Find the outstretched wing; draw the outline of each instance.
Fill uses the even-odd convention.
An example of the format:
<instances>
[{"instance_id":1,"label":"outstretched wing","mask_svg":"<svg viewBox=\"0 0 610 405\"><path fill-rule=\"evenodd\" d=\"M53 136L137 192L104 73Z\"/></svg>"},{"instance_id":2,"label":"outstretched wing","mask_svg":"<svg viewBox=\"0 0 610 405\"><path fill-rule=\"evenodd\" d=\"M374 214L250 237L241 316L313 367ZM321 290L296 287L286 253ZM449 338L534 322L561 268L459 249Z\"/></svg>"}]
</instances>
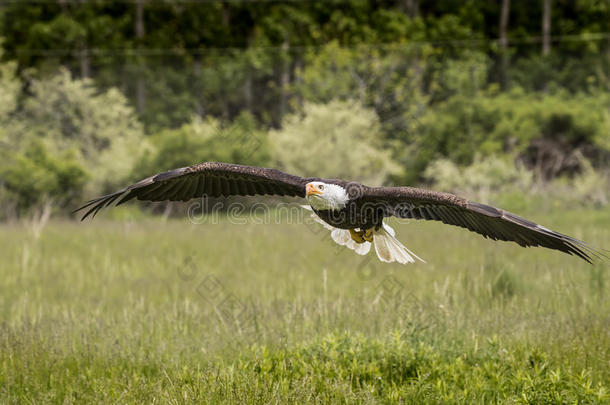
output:
<instances>
[{"instance_id":1,"label":"outstretched wing","mask_svg":"<svg viewBox=\"0 0 610 405\"><path fill-rule=\"evenodd\" d=\"M580 257L590 263L594 257L601 258L606 256L581 241L566 235L551 230L504 210L487 205L469 201L456 195L409 187L372 187L364 189L361 199L362 203L383 211L383 216L394 216L402 218L408 218L440 221L446 224L459 226L473 231L493 240L512 241L524 247L533 246L539 246L557 250Z\"/></svg>"},{"instance_id":2,"label":"outstretched wing","mask_svg":"<svg viewBox=\"0 0 610 405\"><path fill-rule=\"evenodd\" d=\"M205 162L200 164L168 171L147 178L114 193L103 196L88 202L74 212L87 209L82 219L91 215L95 216L100 210L118 200L117 205L121 204L134 198L150 201L187 201L193 198L204 196L215 197L226 196L276 195L305 197L305 185L309 180L273 169L215 162Z\"/></svg>"}]
</instances>

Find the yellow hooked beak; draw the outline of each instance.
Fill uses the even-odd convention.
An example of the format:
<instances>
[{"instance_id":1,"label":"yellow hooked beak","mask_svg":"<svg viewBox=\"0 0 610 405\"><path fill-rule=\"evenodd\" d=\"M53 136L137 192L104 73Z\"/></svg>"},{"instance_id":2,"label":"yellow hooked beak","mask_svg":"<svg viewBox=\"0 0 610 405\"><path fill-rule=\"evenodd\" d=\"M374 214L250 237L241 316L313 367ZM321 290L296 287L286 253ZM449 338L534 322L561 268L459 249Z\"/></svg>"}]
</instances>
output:
<instances>
[{"instance_id":1,"label":"yellow hooked beak","mask_svg":"<svg viewBox=\"0 0 610 405\"><path fill-rule=\"evenodd\" d=\"M306 185L306 196L313 195L322 195L322 192L316 188L316 186L310 183Z\"/></svg>"}]
</instances>

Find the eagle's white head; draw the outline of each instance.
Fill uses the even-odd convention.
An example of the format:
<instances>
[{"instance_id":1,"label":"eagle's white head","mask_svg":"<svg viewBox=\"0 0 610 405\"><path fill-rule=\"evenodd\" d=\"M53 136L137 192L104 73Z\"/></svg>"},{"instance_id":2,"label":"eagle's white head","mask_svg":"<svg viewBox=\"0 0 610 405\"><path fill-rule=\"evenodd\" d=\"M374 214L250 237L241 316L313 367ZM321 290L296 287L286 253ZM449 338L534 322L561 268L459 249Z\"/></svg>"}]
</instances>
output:
<instances>
[{"instance_id":1,"label":"eagle's white head","mask_svg":"<svg viewBox=\"0 0 610 405\"><path fill-rule=\"evenodd\" d=\"M349 200L347 192L344 188L338 185L315 181L317 182L311 182L306 184L306 197L311 207L317 210L332 210L344 208Z\"/></svg>"}]
</instances>

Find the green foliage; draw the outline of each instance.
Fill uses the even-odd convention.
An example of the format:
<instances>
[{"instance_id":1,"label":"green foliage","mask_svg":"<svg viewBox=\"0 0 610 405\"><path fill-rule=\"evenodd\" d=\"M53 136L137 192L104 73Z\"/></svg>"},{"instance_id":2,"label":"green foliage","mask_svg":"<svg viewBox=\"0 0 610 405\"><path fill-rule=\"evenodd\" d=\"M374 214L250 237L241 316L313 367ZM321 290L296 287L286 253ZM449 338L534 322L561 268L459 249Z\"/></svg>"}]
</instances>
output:
<instances>
[{"instance_id":1,"label":"green foliage","mask_svg":"<svg viewBox=\"0 0 610 405\"><path fill-rule=\"evenodd\" d=\"M382 184L390 175L399 172L399 167L391 158L390 151L384 147L380 136L381 130L378 118L374 111L364 108L360 103L352 101L332 101L327 104L305 103L302 114L293 114L286 117L280 130L273 131L270 136L273 147L273 156L278 166L285 170L304 176L315 176L362 181L372 184Z\"/></svg>"},{"instance_id":2,"label":"green foliage","mask_svg":"<svg viewBox=\"0 0 610 405\"><path fill-rule=\"evenodd\" d=\"M264 123L278 125L283 117L286 99L297 102L302 98L317 102L329 102L315 97L328 95L335 88L349 99L358 99L366 86L367 100L359 100L369 107L374 107L383 121L410 110L412 90L409 83L415 78L417 90L436 101L444 98L451 82L438 82L455 61L473 54L495 59L484 78L485 86L499 82L500 51L497 42L501 3L404 1L396 2L376 2L369 0L351 0L347 2L304 3L300 2L171 2L143 3L142 33L133 28L138 3L91 1L87 2L47 3L10 2L0 9L4 15L0 33L5 39L6 57L18 62L21 71L36 67L38 74L50 74L62 65L81 75L92 74L100 88L120 87L134 104L141 96L145 102L139 113L147 128L154 132L188 123L193 113L232 119L246 109ZM606 90L610 84L607 33L610 29L608 2L595 0L553 2L551 17L553 41L551 54L542 56L540 50L540 6L526 7L517 2L511 4L507 30L510 55L507 75L510 83L529 91L562 88L574 93ZM405 129L395 125L391 132L400 131L398 138L406 137ZM311 90L301 82L303 78L312 85Z\"/></svg>"},{"instance_id":3,"label":"green foliage","mask_svg":"<svg viewBox=\"0 0 610 405\"><path fill-rule=\"evenodd\" d=\"M211 117L204 120L197 118L193 118L192 122L177 129L163 131L150 138L154 151L144 156L138 164L135 175L146 176L164 170L187 166L204 161L214 161L265 166L269 163L269 147L266 134L258 128L257 123L251 115L244 113L230 123L224 123Z\"/></svg>"},{"instance_id":4,"label":"green foliage","mask_svg":"<svg viewBox=\"0 0 610 405\"><path fill-rule=\"evenodd\" d=\"M425 178L433 184L435 189L467 196L481 202L488 202L491 196L515 190L527 191L533 186L533 174L521 165L517 165L505 158L492 156L484 158L476 157L471 165L460 167L448 159L441 159L431 162L424 173Z\"/></svg>"},{"instance_id":5,"label":"green foliage","mask_svg":"<svg viewBox=\"0 0 610 405\"><path fill-rule=\"evenodd\" d=\"M564 194L574 200L575 203L584 203L599 207L607 206L610 202L610 173L595 170L589 162L585 160L583 172L575 177L572 181L574 192L569 192Z\"/></svg>"},{"instance_id":6,"label":"green foliage","mask_svg":"<svg viewBox=\"0 0 610 405\"><path fill-rule=\"evenodd\" d=\"M361 179L375 183L415 184L425 179L429 163L445 158L468 178L468 165L478 165L477 156L508 156L517 160L541 182L561 177L587 176L587 199L604 206L606 178L601 173L607 165L610 147L608 42L604 33L610 32L609 4L593 0L552 3L551 23L553 39L550 54L540 54L540 7L528 7L512 2L509 14L507 51L497 42L501 3L400 1L384 2L352 0L345 2L62 2L11 2L1 8L3 59L11 61L0 66L0 139L6 155L23 153L34 139L43 139L47 153L58 156L68 149L91 178L86 195L117 187L129 173L145 176L163 169L208 159L257 164L275 164L304 173ZM320 113L328 125L318 127L297 117L314 104L332 106L337 100L358 105L376 113L375 124L342 125L339 118ZM338 122L342 149L353 136L357 157L344 156L320 174L309 151L330 161L327 154ZM477 179L461 189L486 199L496 188ZM270 130L282 149L290 145L289 157L270 159L271 147L263 133ZM286 138L298 133L294 125L308 125L307 143ZM370 131L374 141L361 141L362 130ZM151 135L154 151L142 134L144 129ZM249 141L262 144L253 154ZM192 135L198 126L207 136ZM138 120L130 104L137 107ZM298 162L299 153L308 160Z\"/></svg>"},{"instance_id":7,"label":"green foliage","mask_svg":"<svg viewBox=\"0 0 610 405\"><path fill-rule=\"evenodd\" d=\"M8 115L13 112L16 108L21 85L20 84L16 77L16 63L12 62L0 64L0 120L3 124L7 122ZM2 141L2 132L0 132L0 141Z\"/></svg>"},{"instance_id":8,"label":"green foliage","mask_svg":"<svg viewBox=\"0 0 610 405\"><path fill-rule=\"evenodd\" d=\"M99 93L90 80L73 80L68 72L64 70L52 78L44 80L33 80L31 84L32 96L26 98L14 124L24 130L26 135L16 133L12 135L13 145L23 145L33 138L42 139L50 151L60 152L68 149L76 151L76 159L91 174L90 191L98 192L117 187L131 171L140 154L147 149L147 143L144 138L142 127L125 99L119 91L114 89Z\"/></svg>"},{"instance_id":9,"label":"green foliage","mask_svg":"<svg viewBox=\"0 0 610 405\"><path fill-rule=\"evenodd\" d=\"M491 63L489 58L483 51L469 50L465 50L459 57L443 60L439 68L433 70L434 76L430 84L430 89L433 99L445 99L453 95L459 94L467 98L473 97L479 94L480 90L486 88L488 79L489 69Z\"/></svg>"},{"instance_id":10,"label":"green foliage","mask_svg":"<svg viewBox=\"0 0 610 405\"><path fill-rule=\"evenodd\" d=\"M555 202L555 208L561 205L566 207L587 206L600 208L607 207L610 202L610 173L606 171L595 170L589 161L582 159L583 170L577 175L572 178L560 178L546 185L542 188L543 192L547 194L547 200L550 196Z\"/></svg>"},{"instance_id":11,"label":"green foliage","mask_svg":"<svg viewBox=\"0 0 610 405\"><path fill-rule=\"evenodd\" d=\"M65 69L54 77L42 80L32 79L28 92L18 105L18 82L10 77L11 65L2 65L2 80L7 92L2 94L6 102L0 118L1 127L0 140L5 146L2 150L0 168L0 184L10 190L10 194L3 194L4 203L9 204L11 198L15 198L21 210L37 204L45 197L63 204L84 192L97 194L120 185L131 171L140 154L148 148L141 126L125 99L117 89L99 93L90 80L73 80ZM88 174L88 182L84 184L84 173Z\"/></svg>"},{"instance_id":12,"label":"green foliage","mask_svg":"<svg viewBox=\"0 0 610 405\"><path fill-rule=\"evenodd\" d=\"M7 199L15 202L18 213L34 205L50 202L57 204L61 207L74 201L74 197L79 197L87 179L86 173L77 160L74 151L66 150L58 154L50 154L44 144L39 140L35 140L26 147L24 151L12 156L0 166L0 177L8 193Z\"/></svg>"},{"instance_id":13,"label":"green foliage","mask_svg":"<svg viewBox=\"0 0 610 405\"><path fill-rule=\"evenodd\" d=\"M460 167L447 158L434 161L425 169L424 176L434 189L455 193L471 199L486 203L490 203L514 210L519 210L532 205L547 206L551 209L563 208L568 209L580 206L605 207L610 203L610 177L607 172L594 169L589 161L580 157L582 172L570 178L561 178L545 183L535 181L533 172L525 169L521 163L494 155L484 158L476 157L472 164Z\"/></svg>"},{"instance_id":14,"label":"green foliage","mask_svg":"<svg viewBox=\"0 0 610 405\"><path fill-rule=\"evenodd\" d=\"M492 339L480 350L463 352L450 350L439 351L437 346L403 336L398 332L388 337L368 338L358 334L331 334L294 347L271 350L265 347L256 347L254 356L246 354L242 361L241 372L252 373L262 385L276 384L283 388L306 380L317 398L327 400L337 395L343 400L349 400L347 394L364 395L383 402L398 402L407 399L411 402L424 403L473 403L484 398L486 402L547 403L568 402L598 402L609 398L607 388L600 383L594 384L590 373L573 371L569 366L560 364L549 365L546 352L530 351L522 347L508 348L496 338ZM336 392L328 387L343 387Z\"/></svg>"},{"instance_id":15,"label":"green foliage","mask_svg":"<svg viewBox=\"0 0 610 405\"><path fill-rule=\"evenodd\" d=\"M306 66L299 78L296 90L306 100L316 103L328 103L334 100L357 100L364 106L375 110L379 118L384 137L409 142L411 134L416 130L417 121L425 109L428 100L422 91L423 78L422 73L423 67L422 55L430 51L428 47L422 48L407 44L371 46L367 45L351 47L341 47L335 41L321 48L310 51L306 56ZM417 26L417 22L411 22L409 26Z\"/></svg>"},{"instance_id":16,"label":"green foliage","mask_svg":"<svg viewBox=\"0 0 610 405\"><path fill-rule=\"evenodd\" d=\"M421 131L416 142L417 156L409 162L415 173L420 173L431 160L443 157L461 165L467 165L473 162L477 154L486 155L509 153L518 155L530 169L537 165L538 175L546 179L559 175L564 168L561 161L570 161L564 158L580 149L588 158L610 153L610 138L608 134L610 119L606 111L610 101L605 94L571 96L562 92L555 94L531 94L515 89L507 94L481 93L473 97L460 93L439 104L436 108L428 110L421 122ZM544 160L545 155L549 155L548 159Z\"/></svg>"}]
</instances>

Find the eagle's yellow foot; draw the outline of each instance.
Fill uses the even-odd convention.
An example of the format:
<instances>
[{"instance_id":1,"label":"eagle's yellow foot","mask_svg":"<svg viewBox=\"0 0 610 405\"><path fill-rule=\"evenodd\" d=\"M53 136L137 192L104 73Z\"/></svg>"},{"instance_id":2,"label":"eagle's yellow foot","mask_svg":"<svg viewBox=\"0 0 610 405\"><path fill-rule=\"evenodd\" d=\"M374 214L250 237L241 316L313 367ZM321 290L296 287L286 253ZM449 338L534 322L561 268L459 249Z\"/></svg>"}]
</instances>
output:
<instances>
[{"instance_id":1,"label":"eagle's yellow foot","mask_svg":"<svg viewBox=\"0 0 610 405\"><path fill-rule=\"evenodd\" d=\"M364 240L372 243L373 241L373 228L372 228L363 232L362 237Z\"/></svg>"},{"instance_id":2,"label":"eagle's yellow foot","mask_svg":"<svg viewBox=\"0 0 610 405\"><path fill-rule=\"evenodd\" d=\"M356 231L353 229L349 229L349 230L351 237L355 242L360 244L365 242L365 240L363 237L364 232L362 231Z\"/></svg>"}]
</instances>

